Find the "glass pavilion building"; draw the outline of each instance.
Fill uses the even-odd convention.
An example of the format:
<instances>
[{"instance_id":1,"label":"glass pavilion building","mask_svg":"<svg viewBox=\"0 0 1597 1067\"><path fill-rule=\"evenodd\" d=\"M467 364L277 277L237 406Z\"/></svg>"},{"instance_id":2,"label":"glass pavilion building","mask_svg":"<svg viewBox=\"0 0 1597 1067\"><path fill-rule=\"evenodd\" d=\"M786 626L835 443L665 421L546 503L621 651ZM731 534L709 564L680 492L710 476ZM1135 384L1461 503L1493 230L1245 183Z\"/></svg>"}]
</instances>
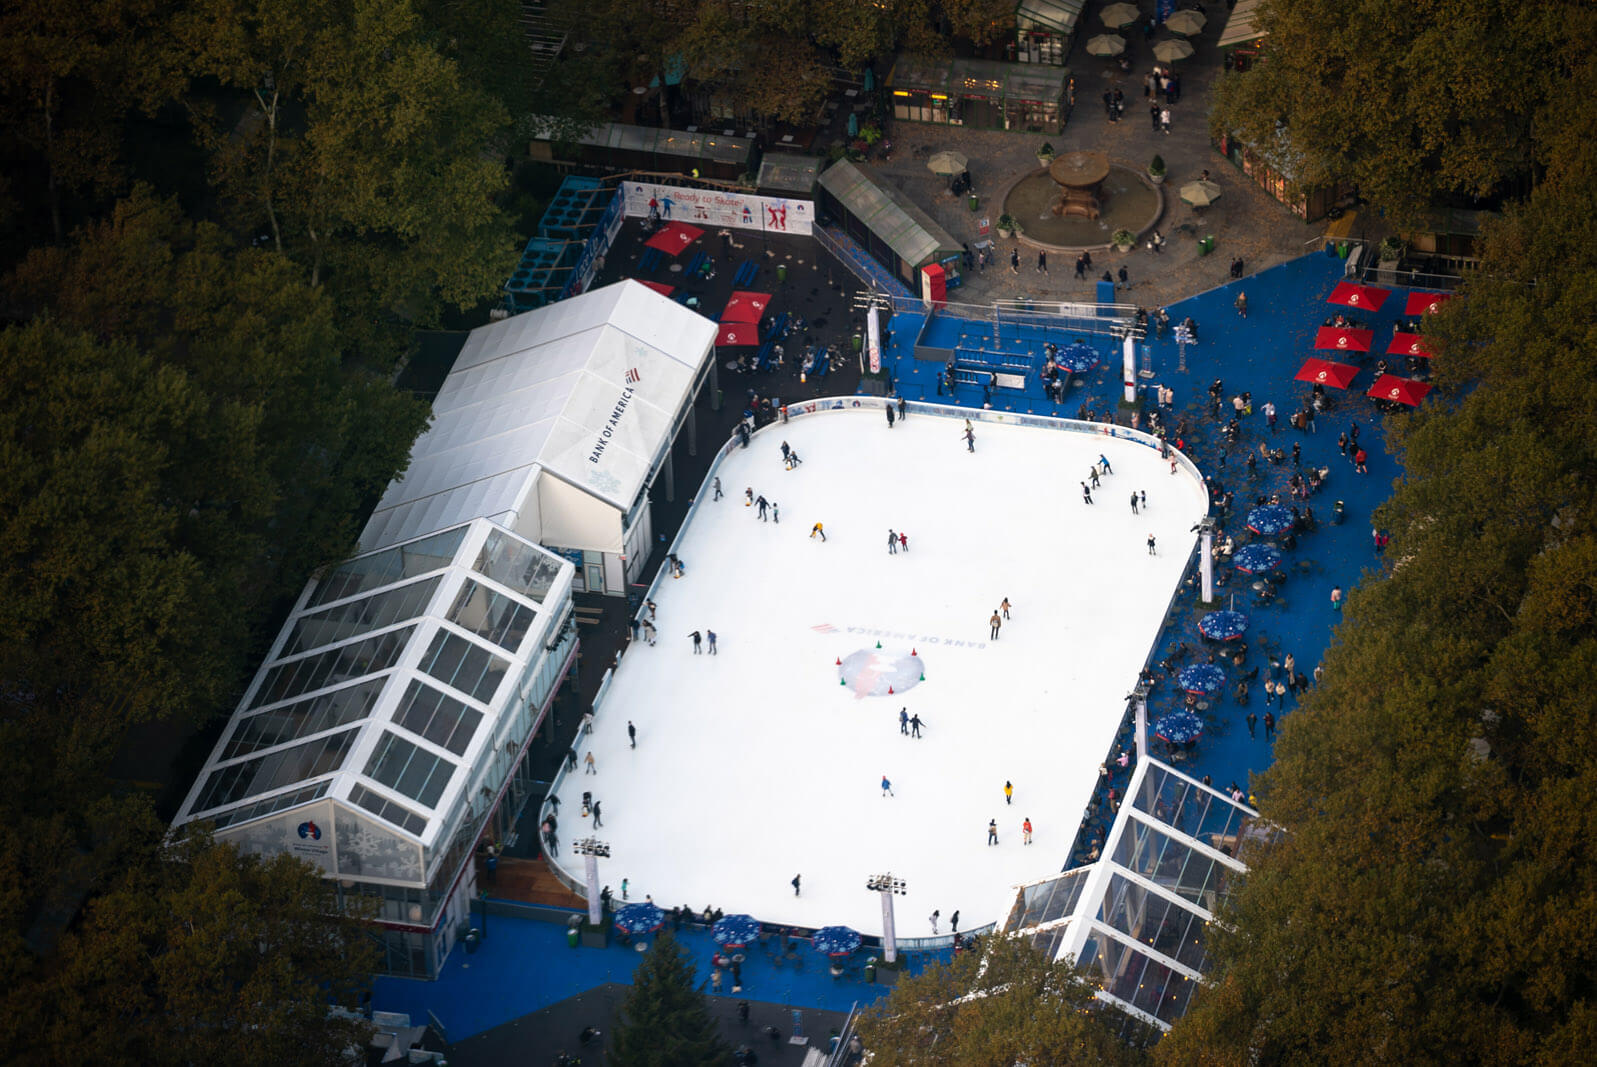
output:
<instances>
[{"instance_id":1,"label":"glass pavilion building","mask_svg":"<svg viewBox=\"0 0 1597 1067\"><path fill-rule=\"evenodd\" d=\"M375 899L387 973L434 978L469 913L476 887L473 853L484 833L500 834L514 821L531 791L522 756L576 655L571 563L487 519L476 520L353 558L308 584L174 821L214 823L217 837L264 856L291 853L318 866L345 896Z\"/></svg>"},{"instance_id":2,"label":"glass pavilion building","mask_svg":"<svg viewBox=\"0 0 1597 1067\"><path fill-rule=\"evenodd\" d=\"M1098 861L1018 888L1002 930L1029 938L1052 959L1072 958L1099 985L1098 1000L1166 1031L1185 1012L1206 967L1205 935L1219 902L1247 868L1241 858L1251 846L1272 840L1279 831L1250 808L1161 762L1144 757L1136 768Z\"/></svg>"}]
</instances>

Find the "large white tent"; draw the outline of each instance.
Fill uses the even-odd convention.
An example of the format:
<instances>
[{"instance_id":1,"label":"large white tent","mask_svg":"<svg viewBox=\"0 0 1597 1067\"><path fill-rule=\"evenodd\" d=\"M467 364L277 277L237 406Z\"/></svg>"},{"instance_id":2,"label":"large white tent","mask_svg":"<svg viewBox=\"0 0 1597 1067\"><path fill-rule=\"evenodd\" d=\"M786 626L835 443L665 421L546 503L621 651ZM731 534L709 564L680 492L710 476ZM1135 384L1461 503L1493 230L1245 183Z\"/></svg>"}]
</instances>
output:
<instances>
[{"instance_id":1,"label":"large white tent","mask_svg":"<svg viewBox=\"0 0 1597 1067\"><path fill-rule=\"evenodd\" d=\"M373 550L483 516L569 557L578 567L578 589L619 594L646 560L652 535L647 494L657 474L668 467L671 446L712 364L715 323L637 282L628 280L473 330L435 400L433 426L416 442L408 472L391 483L360 537L361 549Z\"/></svg>"}]
</instances>

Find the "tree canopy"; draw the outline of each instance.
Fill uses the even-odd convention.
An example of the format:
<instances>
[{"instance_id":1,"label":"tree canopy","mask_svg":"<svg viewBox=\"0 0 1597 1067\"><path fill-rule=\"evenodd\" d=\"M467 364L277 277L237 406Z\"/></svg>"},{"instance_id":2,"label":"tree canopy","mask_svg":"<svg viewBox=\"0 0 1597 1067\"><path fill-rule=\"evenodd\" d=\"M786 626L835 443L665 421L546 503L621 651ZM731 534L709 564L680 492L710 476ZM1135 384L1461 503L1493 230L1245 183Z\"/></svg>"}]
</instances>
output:
<instances>
[{"instance_id":1,"label":"tree canopy","mask_svg":"<svg viewBox=\"0 0 1597 1067\"><path fill-rule=\"evenodd\" d=\"M621 1007L607 1057L613 1067L731 1067L731 1050L720 1037L709 1011L701 983L696 983L693 965L669 931L663 929L634 973L633 983Z\"/></svg>"},{"instance_id":2,"label":"tree canopy","mask_svg":"<svg viewBox=\"0 0 1597 1067\"><path fill-rule=\"evenodd\" d=\"M858 1031L875 1064L887 1067L921 1064L958 1064L964 1067L1010 1067L1018 1062L1039 1065L1129 1065L1145 1062L1142 1046L1146 1032L1125 1041L1121 1032L1138 1030L1125 1016L1095 1007L1095 986L1070 963L1050 960L1026 938L997 936L981 939L980 949L957 954L950 964L934 963L918 974L902 978L890 995L862 1015Z\"/></svg>"}]
</instances>

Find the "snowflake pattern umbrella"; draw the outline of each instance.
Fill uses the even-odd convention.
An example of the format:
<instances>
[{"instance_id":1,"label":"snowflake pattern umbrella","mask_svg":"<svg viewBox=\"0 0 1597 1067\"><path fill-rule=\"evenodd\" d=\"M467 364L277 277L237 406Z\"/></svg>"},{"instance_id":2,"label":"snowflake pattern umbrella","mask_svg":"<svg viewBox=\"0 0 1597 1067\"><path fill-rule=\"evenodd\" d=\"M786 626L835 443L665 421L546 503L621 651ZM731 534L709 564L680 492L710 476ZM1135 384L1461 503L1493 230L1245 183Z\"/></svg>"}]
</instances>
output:
<instances>
[{"instance_id":1,"label":"snowflake pattern umbrella","mask_svg":"<svg viewBox=\"0 0 1597 1067\"><path fill-rule=\"evenodd\" d=\"M1237 570L1251 574L1271 570L1280 565L1284 558L1283 553L1273 545L1259 543L1246 546L1236 552L1233 558L1233 565Z\"/></svg>"},{"instance_id":2,"label":"snowflake pattern umbrella","mask_svg":"<svg viewBox=\"0 0 1597 1067\"><path fill-rule=\"evenodd\" d=\"M717 945L728 948L738 948L746 946L758 938L760 931L760 922L748 914L734 914L725 916L713 924L711 931L712 938Z\"/></svg>"},{"instance_id":3,"label":"snowflake pattern umbrella","mask_svg":"<svg viewBox=\"0 0 1597 1067\"><path fill-rule=\"evenodd\" d=\"M1090 345L1083 343L1075 343L1061 353L1056 360L1059 366L1072 373L1085 373L1099 365L1099 355Z\"/></svg>"},{"instance_id":4,"label":"snowflake pattern umbrella","mask_svg":"<svg viewBox=\"0 0 1597 1067\"><path fill-rule=\"evenodd\" d=\"M1214 640L1230 640L1240 637L1249 627L1249 617L1244 613L1228 610L1210 612L1199 621L1198 629L1204 636Z\"/></svg>"},{"instance_id":5,"label":"snowflake pattern umbrella","mask_svg":"<svg viewBox=\"0 0 1597 1067\"><path fill-rule=\"evenodd\" d=\"M1202 721L1194 712L1179 710L1162 717L1151 725L1156 736L1172 744L1187 744L1197 739L1203 731Z\"/></svg>"},{"instance_id":6,"label":"snowflake pattern umbrella","mask_svg":"<svg viewBox=\"0 0 1597 1067\"><path fill-rule=\"evenodd\" d=\"M661 908L651 902L637 902L622 906L615 915L614 924L617 929L629 935L638 935L650 933L661 928L664 923L665 914Z\"/></svg>"},{"instance_id":7,"label":"snowflake pattern umbrella","mask_svg":"<svg viewBox=\"0 0 1597 1067\"><path fill-rule=\"evenodd\" d=\"M858 932L846 926L830 926L818 929L812 938L812 944L815 950L833 957L842 957L850 955L861 945L862 937Z\"/></svg>"},{"instance_id":8,"label":"snowflake pattern umbrella","mask_svg":"<svg viewBox=\"0 0 1597 1067\"><path fill-rule=\"evenodd\" d=\"M1219 666L1205 663L1189 665L1179 672L1178 683L1184 691L1197 694L1212 694L1221 690L1225 682L1224 672Z\"/></svg>"},{"instance_id":9,"label":"snowflake pattern umbrella","mask_svg":"<svg viewBox=\"0 0 1597 1067\"><path fill-rule=\"evenodd\" d=\"M1249 511L1246 520L1247 527L1255 533L1265 536L1274 536L1287 531L1293 526L1293 515L1288 507L1276 504L1257 507Z\"/></svg>"}]
</instances>

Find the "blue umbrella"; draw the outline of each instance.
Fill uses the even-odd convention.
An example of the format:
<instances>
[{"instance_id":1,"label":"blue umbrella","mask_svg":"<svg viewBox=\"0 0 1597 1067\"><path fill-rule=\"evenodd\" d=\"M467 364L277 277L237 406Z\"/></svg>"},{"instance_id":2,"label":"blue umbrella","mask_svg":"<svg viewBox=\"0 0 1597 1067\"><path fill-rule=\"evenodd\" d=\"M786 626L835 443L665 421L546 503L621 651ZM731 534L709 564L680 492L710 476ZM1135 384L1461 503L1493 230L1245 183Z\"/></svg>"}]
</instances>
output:
<instances>
[{"instance_id":1,"label":"blue umbrella","mask_svg":"<svg viewBox=\"0 0 1597 1067\"><path fill-rule=\"evenodd\" d=\"M1178 674L1178 682L1182 689L1188 692L1211 694L1221 690L1225 682L1224 672L1219 666L1211 664L1194 664L1183 668Z\"/></svg>"},{"instance_id":2,"label":"blue umbrella","mask_svg":"<svg viewBox=\"0 0 1597 1067\"><path fill-rule=\"evenodd\" d=\"M715 922L711 930L712 938L717 945L724 947L744 947L758 939L760 932L760 922L751 916L744 914L731 914Z\"/></svg>"},{"instance_id":3,"label":"blue umbrella","mask_svg":"<svg viewBox=\"0 0 1597 1067\"><path fill-rule=\"evenodd\" d=\"M650 933L664 925L665 912L652 902L638 902L624 905L616 913L614 923L617 929L630 935L637 935Z\"/></svg>"},{"instance_id":4,"label":"blue umbrella","mask_svg":"<svg viewBox=\"0 0 1597 1067\"><path fill-rule=\"evenodd\" d=\"M1203 728L1202 722L1195 713L1184 710L1178 710L1163 717L1152 724L1152 728L1157 736L1171 743L1184 744L1191 742L1201 735Z\"/></svg>"},{"instance_id":5,"label":"blue umbrella","mask_svg":"<svg viewBox=\"0 0 1597 1067\"><path fill-rule=\"evenodd\" d=\"M848 956L860 946L862 938L859 933L845 926L829 926L816 931L812 938L812 943L815 950L833 957Z\"/></svg>"},{"instance_id":6,"label":"blue umbrella","mask_svg":"<svg viewBox=\"0 0 1597 1067\"><path fill-rule=\"evenodd\" d=\"M1293 514L1287 506L1271 504L1254 508L1247 514L1246 523L1249 529L1263 536L1273 536L1289 530L1293 524Z\"/></svg>"},{"instance_id":7,"label":"blue umbrella","mask_svg":"<svg viewBox=\"0 0 1597 1067\"><path fill-rule=\"evenodd\" d=\"M1063 368L1072 373L1084 373L1093 369L1099 364L1099 355L1090 345L1083 343L1075 343L1058 355L1056 362Z\"/></svg>"},{"instance_id":8,"label":"blue umbrella","mask_svg":"<svg viewBox=\"0 0 1597 1067\"><path fill-rule=\"evenodd\" d=\"M1271 570L1280 565L1284 557L1282 552L1275 546L1263 543L1255 543L1238 550L1233 557L1233 564L1236 569L1245 573L1255 573Z\"/></svg>"},{"instance_id":9,"label":"blue umbrella","mask_svg":"<svg viewBox=\"0 0 1597 1067\"><path fill-rule=\"evenodd\" d=\"M1248 629L1249 617L1241 612L1227 610L1211 612L1204 616L1197 627L1204 636L1214 640L1230 640L1238 637Z\"/></svg>"}]
</instances>

